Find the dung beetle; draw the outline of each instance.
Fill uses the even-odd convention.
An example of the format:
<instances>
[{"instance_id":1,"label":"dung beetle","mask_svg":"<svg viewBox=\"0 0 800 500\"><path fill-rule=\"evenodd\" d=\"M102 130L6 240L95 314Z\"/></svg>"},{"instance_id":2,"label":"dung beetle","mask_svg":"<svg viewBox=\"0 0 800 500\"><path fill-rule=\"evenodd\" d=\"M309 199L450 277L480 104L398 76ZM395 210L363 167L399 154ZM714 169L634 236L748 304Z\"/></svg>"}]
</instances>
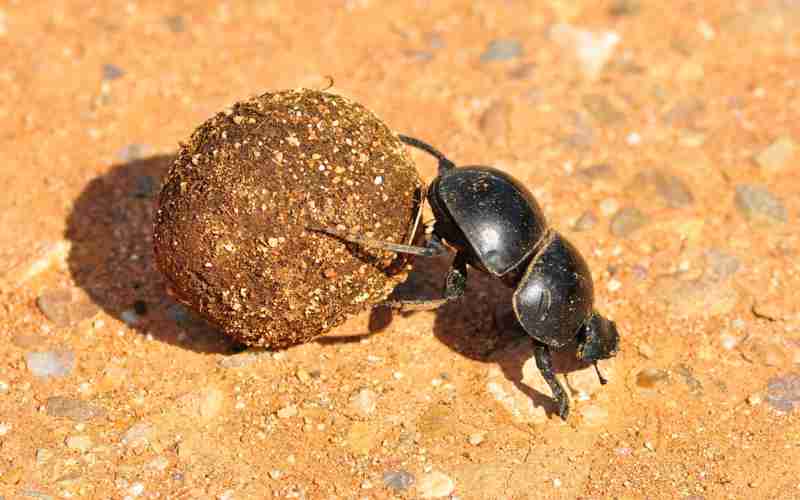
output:
<instances>
[{"instance_id":1,"label":"dung beetle","mask_svg":"<svg viewBox=\"0 0 800 500\"><path fill-rule=\"evenodd\" d=\"M597 360L613 357L618 351L619 336L615 323L601 316L593 307L593 280L585 260L570 242L547 225L541 209L532 194L518 181L498 169L486 166L468 166L458 167L432 146L411 136L397 135L404 144L423 150L438 160L438 175L428 187L426 197L435 218L432 232L427 236L425 246L404 245L370 239L331 228L317 227L310 228L347 241L397 252L426 257L440 256L454 250L456 255L446 276L442 298L433 300L412 300L393 302L393 305L410 305L419 308L435 307L462 296L466 288L468 266L496 277L513 290L512 307L518 323L533 340L536 364L551 389L562 419L566 419L569 413L568 399L552 368L552 350L563 348L577 340L577 357L583 361L593 363L601 384L607 383L597 367Z\"/></svg>"}]
</instances>

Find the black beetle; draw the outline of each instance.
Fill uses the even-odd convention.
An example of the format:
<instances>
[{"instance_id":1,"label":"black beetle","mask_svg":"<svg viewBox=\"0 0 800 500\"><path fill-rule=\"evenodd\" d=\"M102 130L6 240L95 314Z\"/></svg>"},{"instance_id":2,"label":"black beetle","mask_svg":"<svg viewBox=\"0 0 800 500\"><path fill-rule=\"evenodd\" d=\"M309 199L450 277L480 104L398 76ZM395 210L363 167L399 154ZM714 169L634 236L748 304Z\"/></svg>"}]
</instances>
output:
<instances>
[{"instance_id":1,"label":"black beetle","mask_svg":"<svg viewBox=\"0 0 800 500\"><path fill-rule=\"evenodd\" d=\"M618 351L619 336L615 323L601 316L593 307L593 281L586 262L574 246L556 231L548 228L543 214L533 195L515 179L500 170L485 166L457 167L440 152L428 144L412 137L398 135L402 142L425 151L438 159L438 175L428 187L426 196L435 218L433 229L424 247L397 244L369 239L330 228L310 228L356 243L419 256L438 256L449 252L445 244L457 252L446 278L442 299L402 301L391 304L433 307L462 296L466 289L467 265L496 277L513 289L513 310L520 325L533 340L537 366L550 387L563 419L568 417L569 405L565 391L553 373L551 350L562 348L577 340L577 358L593 363L602 384L606 383L597 366L597 360L613 357Z\"/></svg>"}]
</instances>

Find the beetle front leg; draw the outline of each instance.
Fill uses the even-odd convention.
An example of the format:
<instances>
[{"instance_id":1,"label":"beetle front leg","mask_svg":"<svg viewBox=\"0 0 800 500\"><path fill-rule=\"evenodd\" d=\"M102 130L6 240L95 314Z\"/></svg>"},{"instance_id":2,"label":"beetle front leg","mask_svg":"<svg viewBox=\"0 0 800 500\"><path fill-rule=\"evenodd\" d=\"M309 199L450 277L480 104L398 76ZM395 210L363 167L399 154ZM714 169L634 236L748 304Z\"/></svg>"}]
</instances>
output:
<instances>
[{"instance_id":1,"label":"beetle front leg","mask_svg":"<svg viewBox=\"0 0 800 500\"><path fill-rule=\"evenodd\" d=\"M552 368L552 356L550 347L535 340L534 341L534 355L538 369L549 386L557 403L559 411L559 415L563 420L567 419L569 412L569 402L565 391L558 380L556 378Z\"/></svg>"}]
</instances>

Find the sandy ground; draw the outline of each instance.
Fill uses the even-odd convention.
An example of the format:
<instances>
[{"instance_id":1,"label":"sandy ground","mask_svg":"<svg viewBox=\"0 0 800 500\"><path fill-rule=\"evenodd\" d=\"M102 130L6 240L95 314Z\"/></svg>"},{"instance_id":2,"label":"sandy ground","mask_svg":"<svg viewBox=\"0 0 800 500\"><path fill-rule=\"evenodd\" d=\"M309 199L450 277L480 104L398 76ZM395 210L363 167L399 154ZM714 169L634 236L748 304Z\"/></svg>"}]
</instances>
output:
<instances>
[{"instance_id":1,"label":"sandy ground","mask_svg":"<svg viewBox=\"0 0 800 500\"><path fill-rule=\"evenodd\" d=\"M0 497L23 498L444 498L475 499L573 498L800 498L800 300L798 296L800 132L800 5L796 0L690 1L525 1L379 2L375 0L288 2L78 1L0 2L0 186ZM603 366L611 381L603 387L566 352L557 363L571 390L573 413L566 423L553 414L548 392L530 362L530 344L514 335L508 315L509 290L473 271L465 300L437 311L390 315L368 311L315 342L280 351L235 353L236 346L169 299L152 257L153 197L178 145L200 122L234 102L273 89L327 86L330 75L336 91L373 109L392 129L426 139L461 164L492 164L518 177L536 194L550 222L583 252L595 277L597 307L617 322L623 335L620 355ZM436 294L448 261L421 262L398 295ZM417 151L413 155L425 180L435 176L435 163Z\"/></svg>"}]
</instances>

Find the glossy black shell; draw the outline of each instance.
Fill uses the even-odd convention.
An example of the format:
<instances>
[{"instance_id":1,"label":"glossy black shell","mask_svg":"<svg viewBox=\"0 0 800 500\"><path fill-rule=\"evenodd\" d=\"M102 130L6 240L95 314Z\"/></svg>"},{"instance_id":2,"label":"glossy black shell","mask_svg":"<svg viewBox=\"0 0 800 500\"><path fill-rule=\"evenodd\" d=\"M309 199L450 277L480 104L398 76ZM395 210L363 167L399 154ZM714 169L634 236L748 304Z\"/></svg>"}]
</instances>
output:
<instances>
[{"instance_id":1,"label":"glossy black shell","mask_svg":"<svg viewBox=\"0 0 800 500\"><path fill-rule=\"evenodd\" d=\"M578 331L591 316L593 309L593 282L587 264L575 247L557 233L553 233L553 237L531 261L526 272L519 283L513 295L512 305L519 321L528 334L537 340L553 348L561 348L573 341Z\"/></svg>"},{"instance_id":2,"label":"glossy black shell","mask_svg":"<svg viewBox=\"0 0 800 500\"><path fill-rule=\"evenodd\" d=\"M542 211L532 194L516 180L500 170L483 166L468 166L453 169L445 172L433 182L429 189L428 198L437 220L437 232L450 242L457 245L467 243L475 261L486 271L496 276L502 276L530 256L545 233L546 223Z\"/></svg>"}]
</instances>

